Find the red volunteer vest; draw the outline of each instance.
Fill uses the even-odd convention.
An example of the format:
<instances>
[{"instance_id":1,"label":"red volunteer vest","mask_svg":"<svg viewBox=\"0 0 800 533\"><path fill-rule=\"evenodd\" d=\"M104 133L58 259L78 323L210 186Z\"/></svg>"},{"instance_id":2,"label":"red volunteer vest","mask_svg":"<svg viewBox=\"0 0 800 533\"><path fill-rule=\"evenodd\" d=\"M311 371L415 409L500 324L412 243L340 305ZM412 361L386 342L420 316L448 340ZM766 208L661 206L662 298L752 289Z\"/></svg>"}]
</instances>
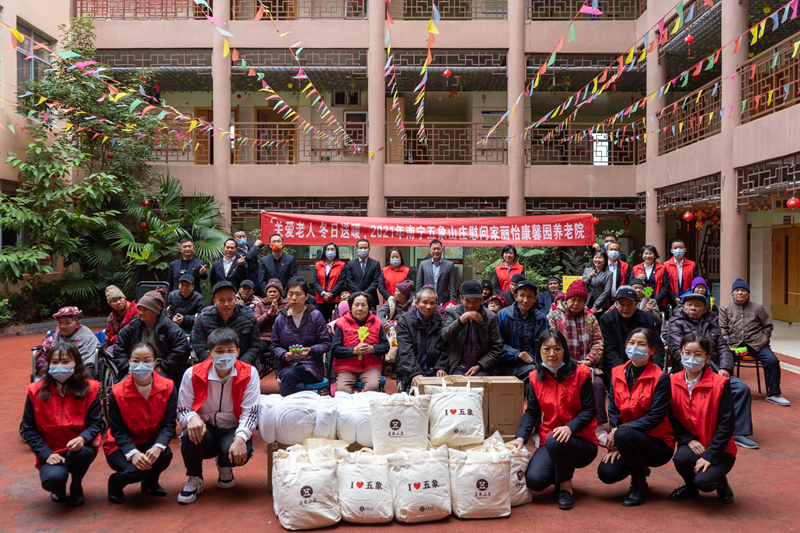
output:
<instances>
[{"instance_id":1,"label":"red volunteer vest","mask_svg":"<svg viewBox=\"0 0 800 533\"><path fill-rule=\"evenodd\" d=\"M205 402L208 396L208 379L209 371L213 363L213 359L209 359L192 367L192 383L195 396L192 406L193 410L196 414ZM232 381L232 394L234 415L238 419L241 415L241 406L244 394L250 381L252 367L248 364L238 360L233 364L237 374Z\"/></svg>"},{"instance_id":2,"label":"red volunteer vest","mask_svg":"<svg viewBox=\"0 0 800 533\"><path fill-rule=\"evenodd\" d=\"M373 354L364 354L361 360L356 356L346 359L334 359L333 364L334 372L344 371L358 373L374 368L382 369L382 358ZM350 312L336 321L336 326L343 332L343 346L349 348L354 347L360 343L358 332L359 326L355 321ZM368 344L377 345L380 341L380 329L382 325L381 321L374 314L369 314L367 319L365 325L369 330L369 335L365 341Z\"/></svg>"},{"instance_id":3,"label":"red volunteer vest","mask_svg":"<svg viewBox=\"0 0 800 533\"><path fill-rule=\"evenodd\" d=\"M654 264L654 270L653 274L655 283L654 290L652 297L653 299L661 292L663 284L663 280L665 268L663 264L656 262ZM644 267L644 262L633 266L633 276L637 277L645 272Z\"/></svg>"},{"instance_id":4,"label":"red volunteer vest","mask_svg":"<svg viewBox=\"0 0 800 533\"><path fill-rule=\"evenodd\" d=\"M567 377L564 381L558 382L548 373L548 379L544 382L540 382L537 378L537 370L530 371L529 378L542 411L542 422L539 428L540 442L544 443L555 428L563 426L577 416L581 411L580 390L587 379L591 379L591 371L586 365L578 365L572 375ZM597 427L596 418L592 416L592 421L581 431L577 435L586 439L593 443L598 445L598 440L595 432Z\"/></svg>"},{"instance_id":5,"label":"red volunteer vest","mask_svg":"<svg viewBox=\"0 0 800 533\"><path fill-rule=\"evenodd\" d=\"M510 288L510 278L515 274L524 274L524 268L522 265L514 262L510 270L506 270L504 261L503 262L494 269L497 276L499 285L502 291L508 291Z\"/></svg>"},{"instance_id":6,"label":"red volunteer vest","mask_svg":"<svg viewBox=\"0 0 800 533\"><path fill-rule=\"evenodd\" d=\"M384 277L385 287L390 296L394 296L396 288L396 285L407 279L410 271L409 267L401 266L396 270L390 265L382 270Z\"/></svg>"},{"instance_id":7,"label":"red volunteer vest","mask_svg":"<svg viewBox=\"0 0 800 533\"><path fill-rule=\"evenodd\" d=\"M174 382L154 372L151 392L146 400L138 390L131 376L111 387L114 400L119 407L120 413L133 441L137 446L154 442L158 436L160 432L168 400L173 392ZM106 440L103 446L105 456L109 455L118 449L114 438L109 427Z\"/></svg>"},{"instance_id":8,"label":"red volunteer vest","mask_svg":"<svg viewBox=\"0 0 800 533\"><path fill-rule=\"evenodd\" d=\"M325 282L326 278L326 265L324 260L316 263L315 266L320 286L328 292L336 285L344 267L344 263L341 261L334 261L331 268L327 286ZM316 293L316 301L323 304L324 302L320 293ZM330 302L339 302L339 297L337 296Z\"/></svg>"},{"instance_id":9,"label":"red volunteer vest","mask_svg":"<svg viewBox=\"0 0 800 533\"><path fill-rule=\"evenodd\" d=\"M623 423L630 423L643 417L649 412L657 382L663 372L653 364L648 364L644 371L634 384L634 389L629 392L625 375L628 367L633 363L629 361L623 365L619 365L612 370L612 379L615 403L619 410L620 418ZM663 441L673 449L675 440L669 419L665 416L664 420L655 429L646 431L645 434Z\"/></svg>"},{"instance_id":10,"label":"red volunteer vest","mask_svg":"<svg viewBox=\"0 0 800 533\"><path fill-rule=\"evenodd\" d=\"M65 452L67 443L81 434L86 428L85 420L91 405L96 399L99 390L100 382L89 380L90 391L81 399L77 399L69 392L63 399L51 382L51 396L49 400L43 402L39 397L39 393L45 382L41 381L27 385L27 391L33 405L37 429L53 453L61 454ZM86 446L91 446L92 442L87 442ZM36 467L40 466L37 459Z\"/></svg>"},{"instance_id":11,"label":"red volunteer vest","mask_svg":"<svg viewBox=\"0 0 800 533\"><path fill-rule=\"evenodd\" d=\"M688 259L684 258L683 264L681 268L682 272L682 285L678 287L678 268L674 258L674 256L664 263L664 265L670 277L671 288L673 293L677 296L683 292L691 289L695 266L695 262Z\"/></svg>"},{"instance_id":12,"label":"red volunteer vest","mask_svg":"<svg viewBox=\"0 0 800 533\"><path fill-rule=\"evenodd\" d=\"M694 388L690 399L685 378L685 371L671 375L671 410L681 423L704 447L708 447L718 426L719 408L719 401L725 383L728 379L706 369L703 376ZM736 456L737 449L732 435L724 451Z\"/></svg>"}]
</instances>

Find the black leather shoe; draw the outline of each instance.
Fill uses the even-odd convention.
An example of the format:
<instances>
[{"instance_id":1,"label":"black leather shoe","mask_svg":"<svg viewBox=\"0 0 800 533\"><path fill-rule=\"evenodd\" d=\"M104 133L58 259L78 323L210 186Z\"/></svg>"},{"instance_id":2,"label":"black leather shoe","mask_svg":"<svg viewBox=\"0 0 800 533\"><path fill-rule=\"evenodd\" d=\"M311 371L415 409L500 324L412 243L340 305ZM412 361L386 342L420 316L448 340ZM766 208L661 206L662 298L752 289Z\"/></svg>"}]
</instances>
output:
<instances>
[{"instance_id":1,"label":"black leather shoe","mask_svg":"<svg viewBox=\"0 0 800 533\"><path fill-rule=\"evenodd\" d=\"M112 473L108 480L108 499L111 503L118 504L122 504L124 501L124 494L123 490L119 488L113 480L114 476Z\"/></svg>"},{"instance_id":2,"label":"black leather shoe","mask_svg":"<svg viewBox=\"0 0 800 533\"><path fill-rule=\"evenodd\" d=\"M559 509L564 510L568 510L574 508L574 499L573 494L566 490L562 490L559 494L558 499L558 505Z\"/></svg>"},{"instance_id":3,"label":"black leather shoe","mask_svg":"<svg viewBox=\"0 0 800 533\"><path fill-rule=\"evenodd\" d=\"M51 500L55 503L61 503L65 502L67 498L65 493L59 494L53 492L52 494L51 492Z\"/></svg>"},{"instance_id":4,"label":"black leather shoe","mask_svg":"<svg viewBox=\"0 0 800 533\"><path fill-rule=\"evenodd\" d=\"M719 501L726 504L730 504L734 502L734 493L730 485L726 482L724 486L720 486L717 490L717 495Z\"/></svg>"},{"instance_id":5,"label":"black leather shoe","mask_svg":"<svg viewBox=\"0 0 800 533\"><path fill-rule=\"evenodd\" d=\"M648 499L649 493L649 488L645 477L640 478L632 478L630 489L622 503L625 506L637 506L643 504Z\"/></svg>"},{"instance_id":6,"label":"black leather shoe","mask_svg":"<svg viewBox=\"0 0 800 533\"><path fill-rule=\"evenodd\" d=\"M158 482L150 482L150 483L143 481L141 484L141 491L156 497L167 497L167 492L160 486Z\"/></svg>"},{"instance_id":7,"label":"black leather shoe","mask_svg":"<svg viewBox=\"0 0 800 533\"><path fill-rule=\"evenodd\" d=\"M672 501L684 501L688 500L693 499L699 496L699 490L695 487L689 487L685 485L674 490L669 496L668 499Z\"/></svg>"},{"instance_id":8,"label":"black leather shoe","mask_svg":"<svg viewBox=\"0 0 800 533\"><path fill-rule=\"evenodd\" d=\"M70 499L72 507L78 507L82 506L85 502L83 490L81 484L76 484L72 483L70 487Z\"/></svg>"}]
</instances>

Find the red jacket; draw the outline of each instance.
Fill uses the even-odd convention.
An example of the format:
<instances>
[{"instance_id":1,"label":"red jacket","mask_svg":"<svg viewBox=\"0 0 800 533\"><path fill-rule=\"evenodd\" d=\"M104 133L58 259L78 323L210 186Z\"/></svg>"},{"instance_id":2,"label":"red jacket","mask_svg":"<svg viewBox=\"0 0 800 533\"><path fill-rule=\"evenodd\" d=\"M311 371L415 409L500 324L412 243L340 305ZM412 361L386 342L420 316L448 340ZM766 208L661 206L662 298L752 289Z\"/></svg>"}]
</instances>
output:
<instances>
[{"instance_id":1,"label":"red jacket","mask_svg":"<svg viewBox=\"0 0 800 533\"><path fill-rule=\"evenodd\" d=\"M132 440L137 446L154 442L160 433L168 400L173 393L174 385L173 381L153 372L153 381L151 391L146 400L138 390L131 376L112 386L113 399L119 407L120 412ZM105 456L109 455L118 449L116 441L109 428L106 441L103 445Z\"/></svg>"},{"instance_id":2,"label":"red jacket","mask_svg":"<svg viewBox=\"0 0 800 533\"><path fill-rule=\"evenodd\" d=\"M374 368L382 369L382 358L373 354L364 354L361 360L356 356L345 359L338 359L334 358L333 363L334 372L337 373L343 371L358 373ZM343 337L343 347L350 348L354 347L361 342L358 335L359 326L355 321L351 314L348 313L336 321L336 326L342 331ZM369 330L369 335L364 342L368 344L376 345L380 343L380 331L383 322L374 315L370 313L366 321L365 325Z\"/></svg>"},{"instance_id":3,"label":"red jacket","mask_svg":"<svg viewBox=\"0 0 800 533\"><path fill-rule=\"evenodd\" d=\"M664 263L664 266L670 278L671 290L676 297L682 293L691 289L692 282L695 276L696 266L695 262L685 258L681 267L682 273L682 286L678 287L678 268L674 256Z\"/></svg>"},{"instance_id":4,"label":"red jacket","mask_svg":"<svg viewBox=\"0 0 800 533\"><path fill-rule=\"evenodd\" d=\"M345 264L343 261L333 261L327 283L326 285L326 262L323 260L315 263L315 267L319 284L326 292L330 292L336 285L340 277ZM319 303L325 303L321 295L318 291L316 294L316 301ZM337 295L328 303L339 302L339 296Z\"/></svg>"},{"instance_id":5,"label":"red jacket","mask_svg":"<svg viewBox=\"0 0 800 533\"><path fill-rule=\"evenodd\" d=\"M192 385L195 396L192 406L193 410L196 414L205 402L208 396L208 376L213 360L210 358L205 361L197 364L192 367ZM233 408L235 416L238 420L241 416L241 407L244 395L251 377L251 366L239 360L235 360L234 366L237 374L233 377L232 390Z\"/></svg>"},{"instance_id":6,"label":"red jacket","mask_svg":"<svg viewBox=\"0 0 800 533\"><path fill-rule=\"evenodd\" d=\"M505 262L500 262L502 263L495 268L495 276L501 291L508 291L510 288L510 278L516 274L524 274L524 266L518 263L513 263L511 269L507 270L505 266Z\"/></svg>"},{"instance_id":7,"label":"red jacket","mask_svg":"<svg viewBox=\"0 0 800 533\"><path fill-rule=\"evenodd\" d=\"M680 422L706 449L710 444L718 425L719 411L719 401L722 394L724 385L727 379L707 369L700 380L695 386L690 399L685 378L685 371L670 375L671 383L671 411ZM737 448L732 435L724 451L736 456Z\"/></svg>"},{"instance_id":8,"label":"red jacket","mask_svg":"<svg viewBox=\"0 0 800 533\"><path fill-rule=\"evenodd\" d=\"M41 381L27 385L27 391L33 405L36 424L39 433L54 454L63 454L66 450L66 446L69 441L79 436L86 428L86 416L99 391L100 382L89 380L90 391L81 399L77 399L71 394L62 397L51 382L51 398L47 401L42 401L39 397L39 393L45 381ZM92 445L88 441L85 445Z\"/></svg>"},{"instance_id":9,"label":"red jacket","mask_svg":"<svg viewBox=\"0 0 800 533\"><path fill-rule=\"evenodd\" d=\"M400 266L396 271L390 264L382 270L386 289L390 296L394 296L396 287L396 285L407 279L410 271L408 267L404 266Z\"/></svg>"},{"instance_id":10,"label":"red jacket","mask_svg":"<svg viewBox=\"0 0 800 533\"><path fill-rule=\"evenodd\" d=\"M654 283L655 284L652 298L655 299L660 295L663 288L663 281L666 270L664 265L655 261L653 273ZM645 273L644 262L633 266L633 277L638 277ZM666 305L662 297L662 302L658 305Z\"/></svg>"},{"instance_id":11,"label":"red jacket","mask_svg":"<svg viewBox=\"0 0 800 533\"><path fill-rule=\"evenodd\" d=\"M565 425L579 414L582 409L580 397L580 391L585 381L592 378L591 370L586 365L577 365L575 371L563 381L558 382L550 375L546 381L542 382L537 379L537 370L530 371L529 378L542 412L542 420L539 430L540 442L544 443L553 430ZM595 434L597 426L596 418L592 417L592 422L577 434L593 443L598 445L598 440Z\"/></svg>"},{"instance_id":12,"label":"red jacket","mask_svg":"<svg viewBox=\"0 0 800 533\"><path fill-rule=\"evenodd\" d=\"M653 364L648 364L641 375L635 382L633 391L629 391L625 374L628 367L632 364L629 360L625 365L620 365L612 369L612 379L614 395L614 401L619 410L619 417L623 423L630 423L643 417L649 412L657 382L664 372ZM645 434L663 441L669 446L674 448L675 439L669 418L666 416L656 429L645 431Z\"/></svg>"}]
</instances>

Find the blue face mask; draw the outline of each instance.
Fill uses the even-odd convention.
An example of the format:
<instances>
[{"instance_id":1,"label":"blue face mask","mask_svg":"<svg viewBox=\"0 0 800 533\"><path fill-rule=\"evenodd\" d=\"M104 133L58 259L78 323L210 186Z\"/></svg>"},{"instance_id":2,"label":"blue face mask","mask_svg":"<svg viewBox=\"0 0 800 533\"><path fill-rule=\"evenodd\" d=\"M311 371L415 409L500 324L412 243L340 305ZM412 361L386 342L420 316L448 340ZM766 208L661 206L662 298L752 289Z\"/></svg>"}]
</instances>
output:
<instances>
[{"instance_id":1,"label":"blue face mask","mask_svg":"<svg viewBox=\"0 0 800 533\"><path fill-rule=\"evenodd\" d=\"M681 364L686 370L694 373L698 372L705 366L705 362L701 359L691 356L688 357L681 355Z\"/></svg>"},{"instance_id":2,"label":"blue face mask","mask_svg":"<svg viewBox=\"0 0 800 533\"><path fill-rule=\"evenodd\" d=\"M137 379L140 381L144 381L148 379L154 370L154 363L144 363L140 362L138 363L132 363L129 368L130 373Z\"/></svg>"},{"instance_id":3,"label":"blue face mask","mask_svg":"<svg viewBox=\"0 0 800 533\"><path fill-rule=\"evenodd\" d=\"M632 346L626 346L626 354L630 360L634 363L640 363L645 361L649 359L649 354L647 350L643 348Z\"/></svg>"},{"instance_id":4,"label":"blue face mask","mask_svg":"<svg viewBox=\"0 0 800 533\"><path fill-rule=\"evenodd\" d=\"M400 265L401 264L401 260L398 258L391 258L390 260L390 264L395 267Z\"/></svg>"},{"instance_id":5,"label":"blue face mask","mask_svg":"<svg viewBox=\"0 0 800 533\"><path fill-rule=\"evenodd\" d=\"M674 257L679 259L683 257L685 253L685 249L679 249L674 249L672 250L672 254Z\"/></svg>"},{"instance_id":6,"label":"blue face mask","mask_svg":"<svg viewBox=\"0 0 800 533\"><path fill-rule=\"evenodd\" d=\"M336 252L334 251L326 251L326 258L331 260L335 259L336 255Z\"/></svg>"},{"instance_id":7,"label":"blue face mask","mask_svg":"<svg viewBox=\"0 0 800 533\"><path fill-rule=\"evenodd\" d=\"M550 366L543 362L541 363L543 367L551 371L552 372L557 372L557 371L566 364L563 360L561 363L553 367Z\"/></svg>"},{"instance_id":8,"label":"blue face mask","mask_svg":"<svg viewBox=\"0 0 800 533\"><path fill-rule=\"evenodd\" d=\"M74 363L72 364L54 365L50 365L48 369L48 373L56 380L60 383L64 383L68 379L74 374Z\"/></svg>"},{"instance_id":9,"label":"blue face mask","mask_svg":"<svg viewBox=\"0 0 800 533\"><path fill-rule=\"evenodd\" d=\"M237 358L237 354L216 354L213 359L214 365L217 370L228 370L232 368Z\"/></svg>"},{"instance_id":10,"label":"blue face mask","mask_svg":"<svg viewBox=\"0 0 800 533\"><path fill-rule=\"evenodd\" d=\"M607 249L611 243L612 242L604 242L603 247L603 248L607 250Z\"/></svg>"},{"instance_id":11,"label":"blue face mask","mask_svg":"<svg viewBox=\"0 0 800 533\"><path fill-rule=\"evenodd\" d=\"M369 254L369 249L366 249L362 248L357 250L357 253L360 258L363 259L367 258Z\"/></svg>"},{"instance_id":12,"label":"blue face mask","mask_svg":"<svg viewBox=\"0 0 800 533\"><path fill-rule=\"evenodd\" d=\"M247 244L247 240L245 239L241 239L236 241L239 246L244 246Z\"/></svg>"},{"instance_id":13,"label":"blue face mask","mask_svg":"<svg viewBox=\"0 0 800 533\"><path fill-rule=\"evenodd\" d=\"M612 250L614 251L608 251L607 254L609 259L614 260L618 259L620 254L620 252L616 250Z\"/></svg>"}]
</instances>

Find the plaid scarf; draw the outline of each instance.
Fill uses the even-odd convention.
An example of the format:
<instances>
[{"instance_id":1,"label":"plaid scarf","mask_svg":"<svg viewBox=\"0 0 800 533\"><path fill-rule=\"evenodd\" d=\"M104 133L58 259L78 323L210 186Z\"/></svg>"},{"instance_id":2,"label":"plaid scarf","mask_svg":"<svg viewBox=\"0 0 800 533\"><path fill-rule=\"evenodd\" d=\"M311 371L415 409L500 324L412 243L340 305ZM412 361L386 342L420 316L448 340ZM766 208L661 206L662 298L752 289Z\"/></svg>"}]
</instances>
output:
<instances>
[{"instance_id":1,"label":"plaid scarf","mask_svg":"<svg viewBox=\"0 0 800 533\"><path fill-rule=\"evenodd\" d=\"M570 311L565 308L564 312L566 328L565 326L565 333L571 358L577 362L585 360L591 347L591 336L588 330L586 320L586 311L582 312L579 317L574 317Z\"/></svg>"}]
</instances>

